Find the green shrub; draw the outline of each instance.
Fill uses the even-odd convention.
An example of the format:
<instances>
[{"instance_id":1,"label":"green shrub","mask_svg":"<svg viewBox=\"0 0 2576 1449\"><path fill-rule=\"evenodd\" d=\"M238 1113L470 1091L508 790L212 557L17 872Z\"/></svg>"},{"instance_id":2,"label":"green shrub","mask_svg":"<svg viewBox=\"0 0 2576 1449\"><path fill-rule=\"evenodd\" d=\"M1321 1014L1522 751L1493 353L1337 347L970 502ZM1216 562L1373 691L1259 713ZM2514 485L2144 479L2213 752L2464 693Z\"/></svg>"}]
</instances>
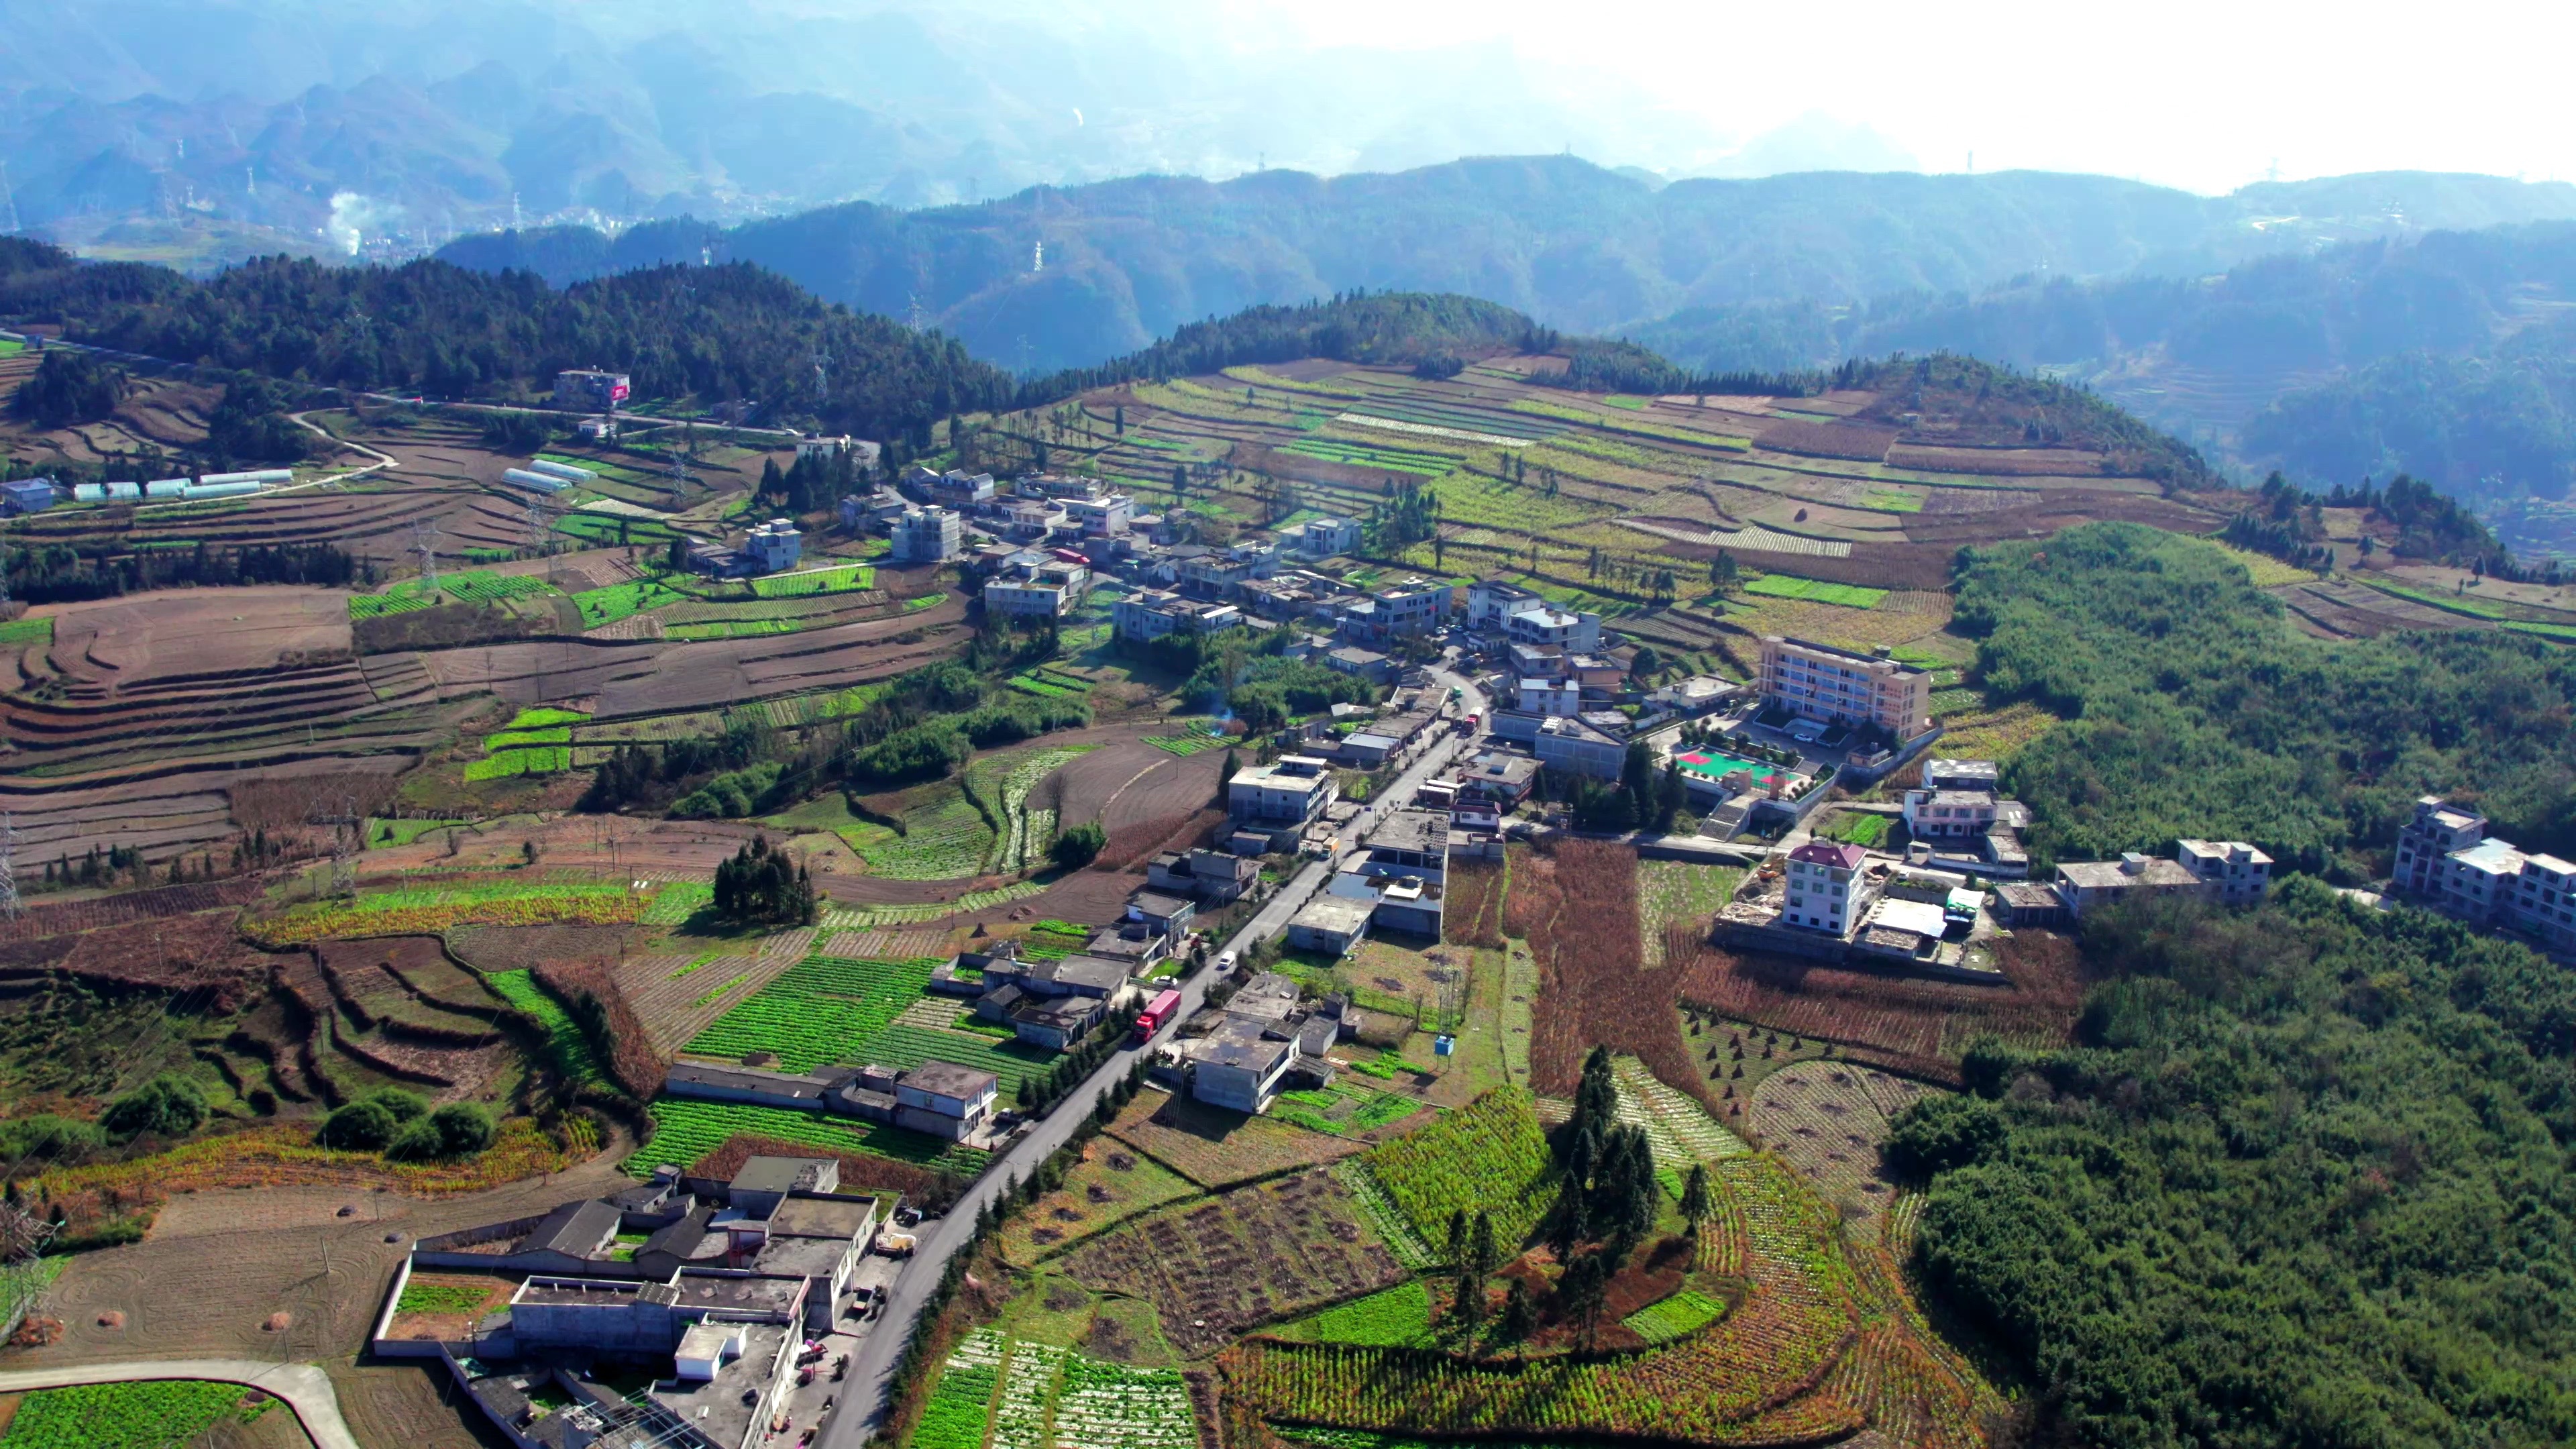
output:
<instances>
[{"instance_id":1,"label":"green shrub","mask_svg":"<svg viewBox=\"0 0 2576 1449\"><path fill-rule=\"evenodd\" d=\"M105 1135L96 1124L41 1112L0 1125L0 1153L15 1158L58 1160L75 1159L104 1144Z\"/></svg>"},{"instance_id":2,"label":"green shrub","mask_svg":"<svg viewBox=\"0 0 2576 1449\"><path fill-rule=\"evenodd\" d=\"M101 1125L108 1134L122 1139L148 1133L166 1137L182 1136L202 1125L208 1111L202 1090L191 1078L164 1073L133 1093L116 1100L101 1117Z\"/></svg>"},{"instance_id":3,"label":"green shrub","mask_svg":"<svg viewBox=\"0 0 2576 1449\"><path fill-rule=\"evenodd\" d=\"M491 1146L496 1136L496 1127L489 1110L477 1103L460 1102L443 1105L429 1116L429 1123L437 1131L446 1155L463 1156L478 1154Z\"/></svg>"},{"instance_id":4,"label":"green shrub","mask_svg":"<svg viewBox=\"0 0 2576 1449\"><path fill-rule=\"evenodd\" d=\"M1105 846L1107 838L1105 827L1096 820L1075 826L1060 833L1049 847L1049 856L1057 864L1067 869L1078 869L1091 863Z\"/></svg>"},{"instance_id":5,"label":"green shrub","mask_svg":"<svg viewBox=\"0 0 2576 1449\"><path fill-rule=\"evenodd\" d=\"M426 1098L417 1093L399 1088L386 1087L369 1094L364 1100L371 1101L383 1107L397 1124L406 1124L429 1112L430 1104Z\"/></svg>"},{"instance_id":6,"label":"green shrub","mask_svg":"<svg viewBox=\"0 0 2576 1449\"><path fill-rule=\"evenodd\" d=\"M337 1108L326 1118L318 1138L320 1145L343 1150L369 1151L383 1149L393 1138L399 1124L387 1107L375 1100L361 1099Z\"/></svg>"}]
</instances>

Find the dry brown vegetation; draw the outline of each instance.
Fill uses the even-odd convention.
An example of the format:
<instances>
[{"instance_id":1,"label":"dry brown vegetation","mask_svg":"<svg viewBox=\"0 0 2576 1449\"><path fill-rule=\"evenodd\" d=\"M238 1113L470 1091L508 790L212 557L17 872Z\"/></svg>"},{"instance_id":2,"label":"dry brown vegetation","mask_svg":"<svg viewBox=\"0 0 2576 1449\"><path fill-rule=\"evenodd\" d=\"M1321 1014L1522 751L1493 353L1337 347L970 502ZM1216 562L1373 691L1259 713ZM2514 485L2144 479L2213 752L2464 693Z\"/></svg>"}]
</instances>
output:
<instances>
[{"instance_id":1,"label":"dry brown vegetation","mask_svg":"<svg viewBox=\"0 0 2576 1449\"><path fill-rule=\"evenodd\" d=\"M1705 946L1680 976L1677 995L1687 1008L1831 1043L1851 1057L1911 1075L1957 1084L1959 1056L1978 1036L1990 1034L2016 1041L2052 1045L2065 1043L2081 1003L2083 980L2074 942L2052 933L2025 930L1995 944L2007 984L1993 987L1826 966L1795 958L1740 955Z\"/></svg>"},{"instance_id":2,"label":"dry brown vegetation","mask_svg":"<svg viewBox=\"0 0 2576 1449\"><path fill-rule=\"evenodd\" d=\"M1447 875L1444 938L1450 942L1497 950L1503 948L1502 927L1506 880L1506 867L1490 861L1453 861Z\"/></svg>"},{"instance_id":3,"label":"dry brown vegetation","mask_svg":"<svg viewBox=\"0 0 2576 1449\"><path fill-rule=\"evenodd\" d=\"M692 1164L681 1164L691 1176L729 1181L752 1156L831 1157L839 1163L841 1191L873 1191L897 1194L911 1202L935 1209L954 1201L962 1185L939 1173L904 1162L873 1155L837 1152L827 1147L739 1133Z\"/></svg>"},{"instance_id":4,"label":"dry brown vegetation","mask_svg":"<svg viewBox=\"0 0 2576 1449\"><path fill-rule=\"evenodd\" d=\"M1547 848L1512 847L1505 930L1529 942L1541 973L1539 996L1534 1004L1531 1055L1532 1086L1545 1095L1571 1095L1578 1081L1584 1056L1595 1045L1637 1057L1664 1083L1693 1094L1715 1113L1719 1106L1693 1064L1672 1003L1677 973L1645 970L1639 934L1635 852L1610 842L1562 840Z\"/></svg>"}]
</instances>

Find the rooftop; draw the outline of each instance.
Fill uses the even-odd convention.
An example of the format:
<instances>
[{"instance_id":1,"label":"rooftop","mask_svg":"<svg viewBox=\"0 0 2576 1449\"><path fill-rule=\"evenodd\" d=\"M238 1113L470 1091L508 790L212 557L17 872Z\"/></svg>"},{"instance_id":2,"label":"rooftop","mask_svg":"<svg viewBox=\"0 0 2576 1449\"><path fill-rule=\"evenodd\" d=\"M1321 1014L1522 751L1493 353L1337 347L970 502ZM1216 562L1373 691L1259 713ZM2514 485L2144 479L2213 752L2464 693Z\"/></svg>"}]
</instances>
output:
<instances>
[{"instance_id":1,"label":"rooftop","mask_svg":"<svg viewBox=\"0 0 2576 1449\"><path fill-rule=\"evenodd\" d=\"M2133 860L2062 863L2058 868L2060 877L2082 889L2117 889L2135 885L2164 886L2190 886L2199 884L2199 878L2178 862L2164 859L2139 857Z\"/></svg>"},{"instance_id":2,"label":"rooftop","mask_svg":"<svg viewBox=\"0 0 2576 1449\"><path fill-rule=\"evenodd\" d=\"M1291 925L1343 934L1361 929L1367 922L1374 908L1374 902L1328 895L1317 897L1298 912Z\"/></svg>"},{"instance_id":3,"label":"rooftop","mask_svg":"<svg viewBox=\"0 0 2576 1449\"><path fill-rule=\"evenodd\" d=\"M972 1098L997 1087L998 1078L995 1074L956 1064L938 1061L926 1061L903 1076L900 1086L916 1091L963 1100Z\"/></svg>"},{"instance_id":4,"label":"rooftop","mask_svg":"<svg viewBox=\"0 0 2576 1449\"><path fill-rule=\"evenodd\" d=\"M837 1165L833 1160L759 1155L747 1159L730 1184L733 1189L767 1193L783 1193L796 1190L816 1190L828 1172L837 1178Z\"/></svg>"},{"instance_id":5,"label":"rooftop","mask_svg":"<svg viewBox=\"0 0 2576 1449\"><path fill-rule=\"evenodd\" d=\"M724 1361L712 1379L702 1382L673 1379L657 1380L649 1391L650 1397L715 1444L737 1444L750 1434L755 1409L763 1402L758 1392L767 1386L789 1331L788 1327L765 1324L741 1325L744 1347L741 1356ZM746 1392L754 1396L746 1403Z\"/></svg>"},{"instance_id":6,"label":"rooftop","mask_svg":"<svg viewBox=\"0 0 2576 1449\"><path fill-rule=\"evenodd\" d=\"M2528 857L2504 840L2488 836L2474 845L2452 853L2450 859L2468 868L2494 875L2518 874Z\"/></svg>"},{"instance_id":7,"label":"rooftop","mask_svg":"<svg viewBox=\"0 0 2576 1449\"><path fill-rule=\"evenodd\" d=\"M856 1236L871 1218L877 1205L872 1198L837 1196L823 1197L791 1197L781 1204L769 1219L770 1234L830 1238L846 1241Z\"/></svg>"},{"instance_id":8,"label":"rooftop","mask_svg":"<svg viewBox=\"0 0 2576 1449\"><path fill-rule=\"evenodd\" d=\"M1368 838L1367 845L1373 849L1401 850L1422 853L1438 853L1445 850L1449 819L1444 812L1425 810L1400 810L1395 812Z\"/></svg>"},{"instance_id":9,"label":"rooftop","mask_svg":"<svg viewBox=\"0 0 2576 1449\"><path fill-rule=\"evenodd\" d=\"M805 1288L800 1278L788 1276L752 1276L691 1270L683 1272L675 1285L678 1291L677 1306L684 1308L722 1310L740 1313L782 1314L797 1306Z\"/></svg>"},{"instance_id":10,"label":"rooftop","mask_svg":"<svg viewBox=\"0 0 2576 1449\"><path fill-rule=\"evenodd\" d=\"M1858 869L1866 857L1866 851L1858 845L1820 842L1811 841L1790 851L1790 860L1826 865L1844 869Z\"/></svg>"}]
</instances>

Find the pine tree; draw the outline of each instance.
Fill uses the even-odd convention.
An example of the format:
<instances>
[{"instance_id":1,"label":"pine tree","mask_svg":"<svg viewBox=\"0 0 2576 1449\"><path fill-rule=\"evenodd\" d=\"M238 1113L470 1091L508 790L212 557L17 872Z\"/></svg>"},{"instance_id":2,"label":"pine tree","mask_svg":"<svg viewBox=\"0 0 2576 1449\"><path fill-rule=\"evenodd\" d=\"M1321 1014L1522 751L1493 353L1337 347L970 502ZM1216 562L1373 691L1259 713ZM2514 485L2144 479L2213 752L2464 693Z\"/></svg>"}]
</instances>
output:
<instances>
[{"instance_id":1,"label":"pine tree","mask_svg":"<svg viewBox=\"0 0 2576 1449\"><path fill-rule=\"evenodd\" d=\"M1689 1232L1695 1237L1708 1219L1713 1216L1715 1207L1705 1166L1695 1163L1686 1177L1679 1210L1687 1223Z\"/></svg>"}]
</instances>

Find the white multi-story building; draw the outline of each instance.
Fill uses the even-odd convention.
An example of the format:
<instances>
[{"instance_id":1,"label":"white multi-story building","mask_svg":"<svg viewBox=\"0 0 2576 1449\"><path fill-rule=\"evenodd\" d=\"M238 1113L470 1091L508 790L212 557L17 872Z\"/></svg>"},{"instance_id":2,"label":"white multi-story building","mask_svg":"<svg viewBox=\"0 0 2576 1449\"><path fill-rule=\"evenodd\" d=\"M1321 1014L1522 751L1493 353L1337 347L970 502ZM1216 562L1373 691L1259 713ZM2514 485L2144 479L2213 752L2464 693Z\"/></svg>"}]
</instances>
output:
<instances>
[{"instance_id":1,"label":"white multi-story building","mask_svg":"<svg viewBox=\"0 0 2576 1449\"><path fill-rule=\"evenodd\" d=\"M892 559L900 563L934 563L953 558L962 548L963 530L961 516L946 508L934 506L908 510L895 519L891 529Z\"/></svg>"},{"instance_id":2,"label":"white multi-story building","mask_svg":"<svg viewBox=\"0 0 2576 1449\"><path fill-rule=\"evenodd\" d=\"M2489 822L2479 811L2428 795L2417 800L2414 817L2398 833L2392 882L2394 891L2474 924L2498 926L2525 932L2555 954L2576 954L2576 865L2551 855L2522 852L2503 839L2486 834Z\"/></svg>"},{"instance_id":3,"label":"white multi-story building","mask_svg":"<svg viewBox=\"0 0 2576 1449\"><path fill-rule=\"evenodd\" d=\"M2227 905L2247 905L2261 903L2270 882L2273 859L2249 843L2238 841L2212 842L2188 838L2179 842L2176 859L2207 886L2213 898Z\"/></svg>"},{"instance_id":4,"label":"white multi-story building","mask_svg":"<svg viewBox=\"0 0 2576 1449\"><path fill-rule=\"evenodd\" d=\"M1785 898L1780 923L1848 938L1855 923L1863 918L1872 895L1863 868L1867 853L1858 845L1811 842L1790 851L1785 878Z\"/></svg>"},{"instance_id":5,"label":"white multi-story building","mask_svg":"<svg viewBox=\"0 0 2576 1449\"><path fill-rule=\"evenodd\" d=\"M743 550L744 557L753 573L773 573L793 568L801 557L801 533L790 520L781 517L750 529Z\"/></svg>"},{"instance_id":6,"label":"white multi-story building","mask_svg":"<svg viewBox=\"0 0 2576 1449\"><path fill-rule=\"evenodd\" d=\"M1112 606L1113 623L1118 638L1144 642L1185 631L1213 634L1243 625L1242 611L1233 604L1191 599L1169 591L1144 591L1120 598Z\"/></svg>"},{"instance_id":7,"label":"white multi-story building","mask_svg":"<svg viewBox=\"0 0 2576 1449\"><path fill-rule=\"evenodd\" d=\"M1242 768L1228 781L1228 811L1235 824L1258 829L1299 828L1319 817L1338 795L1338 785L1328 761L1316 756L1288 755L1270 764Z\"/></svg>"},{"instance_id":8,"label":"white multi-story building","mask_svg":"<svg viewBox=\"0 0 2576 1449\"><path fill-rule=\"evenodd\" d=\"M1917 789L1906 792L1901 815L1913 840L1942 841L1985 835L1997 821L1998 798L1989 790Z\"/></svg>"},{"instance_id":9,"label":"white multi-story building","mask_svg":"<svg viewBox=\"0 0 2576 1449\"><path fill-rule=\"evenodd\" d=\"M1099 498L1073 498L1066 501L1063 510L1066 521L1088 537L1128 533L1135 515L1133 497L1123 493L1111 493Z\"/></svg>"},{"instance_id":10,"label":"white multi-story building","mask_svg":"<svg viewBox=\"0 0 2576 1449\"><path fill-rule=\"evenodd\" d=\"M1566 679L1523 678L1518 683L1518 708L1523 712L1550 717L1572 717L1582 712L1581 689L1578 681Z\"/></svg>"},{"instance_id":11,"label":"white multi-story building","mask_svg":"<svg viewBox=\"0 0 2576 1449\"><path fill-rule=\"evenodd\" d=\"M1063 617L1081 606L1088 592L1091 576L1086 566L1042 555L1038 561L1017 560L1007 572L985 584L981 597L987 612L1014 617Z\"/></svg>"}]
</instances>

